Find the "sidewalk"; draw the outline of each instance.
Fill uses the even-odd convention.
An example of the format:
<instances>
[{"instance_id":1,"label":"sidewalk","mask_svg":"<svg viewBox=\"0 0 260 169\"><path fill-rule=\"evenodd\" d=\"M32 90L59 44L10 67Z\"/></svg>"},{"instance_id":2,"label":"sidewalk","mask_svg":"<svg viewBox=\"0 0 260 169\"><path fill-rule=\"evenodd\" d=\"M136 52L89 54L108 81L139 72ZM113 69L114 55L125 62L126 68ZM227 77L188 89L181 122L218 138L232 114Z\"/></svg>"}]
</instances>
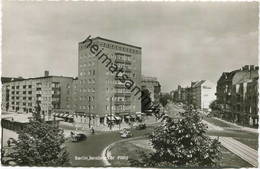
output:
<instances>
[{"instance_id":1,"label":"sidewalk","mask_svg":"<svg viewBox=\"0 0 260 169\"><path fill-rule=\"evenodd\" d=\"M226 121L222 119L215 117L213 117L213 118L221 121L228 124L233 125L241 129L242 130L255 133L258 133L258 129L252 128L241 126L231 122Z\"/></svg>"}]
</instances>

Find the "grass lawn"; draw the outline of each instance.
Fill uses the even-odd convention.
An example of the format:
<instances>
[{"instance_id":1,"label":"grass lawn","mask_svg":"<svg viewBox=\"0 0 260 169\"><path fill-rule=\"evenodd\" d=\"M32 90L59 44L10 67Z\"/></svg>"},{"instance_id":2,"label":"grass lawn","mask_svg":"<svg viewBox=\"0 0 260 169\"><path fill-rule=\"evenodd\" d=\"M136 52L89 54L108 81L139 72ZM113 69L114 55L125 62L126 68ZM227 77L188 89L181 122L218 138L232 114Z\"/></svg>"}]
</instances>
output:
<instances>
[{"instance_id":1,"label":"grass lawn","mask_svg":"<svg viewBox=\"0 0 260 169\"><path fill-rule=\"evenodd\" d=\"M223 122L217 119L204 117L203 119L208 122L220 127L235 128L239 128L237 126Z\"/></svg>"},{"instance_id":2,"label":"grass lawn","mask_svg":"<svg viewBox=\"0 0 260 169\"><path fill-rule=\"evenodd\" d=\"M130 164L129 164L128 160L122 160L116 159L119 156L127 156L129 160L130 159L138 159L140 158L137 152L139 151L143 151L147 153L152 152L152 151L146 148L142 148L148 146L139 146L142 144L143 140L140 140L140 145L136 144L138 140L134 140L136 141L132 141L120 143L115 145L111 150L111 155L115 157L115 159L116 160L110 160L111 163L113 167L129 167ZM223 156L220 162L220 166L223 167L251 167L253 166L242 159L225 148L223 147L221 147L221 151Z\"/></svg>"},{"instance_id":3,"label":"grass lawn","mask_svg":"<svg viewBox=\"0 0 260 169\"><path fill-rule=\"evenodd\" d=\"M252 165L242 159L238 156L234 154L225 148L223 147L221 147L221 151L223 156L222 157L222 158L220 162L220 166L223 167L240 167L238 168L243 167L253 167Z\"/></svg>"},{"instance_id":4,"label":"grass lawn","mask_svg":"<svg viewBox=\"0 0 260 169\"><path fill-rule=\"evenodd\" d=\"M130 167L130 164L128 160L129 159L139 159L139 154L137 152L141 150L144 151L149 152L149 150L141 148L130 142L122 142L124 143L119 143L112 147L110 151L111 151L111 154L114 158L114 160L109 160L113 167ZM119 160L120 156L124 156L128 158L128 159L120 159Z\"/></svg>"},{"instance_id":5,"label":"grass lawn","mask_svg":"<svg viewBox=\"0 0 260 169\"><path fill-rule=\"evenodd\" d=\"M258 150L258 139L254 139L246 138L232 137L235 139L238 141L239 141L244 144L256 150Z\"/></svg>"}]
</instances>

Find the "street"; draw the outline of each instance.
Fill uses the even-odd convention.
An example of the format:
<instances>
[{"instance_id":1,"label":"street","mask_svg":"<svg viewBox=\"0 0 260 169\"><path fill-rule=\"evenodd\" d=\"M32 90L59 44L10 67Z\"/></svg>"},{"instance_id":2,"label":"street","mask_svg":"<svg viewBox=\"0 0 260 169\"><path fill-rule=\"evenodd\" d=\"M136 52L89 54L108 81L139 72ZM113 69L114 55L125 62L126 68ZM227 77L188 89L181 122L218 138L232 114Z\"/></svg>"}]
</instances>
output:
<instances>
[{"instance_id":1,"label":"street","mask_svg":"<svg viewBox=\"0 0 260 169\"><path fill-rule=\"evenodd\" d=\"M101 159L101 154L104 148L113 143L123 139L120 136L118 131L113 131L109 132L100 132L94 135L90 135L86 140L80 142L76 142L66 141L66 145L70 154L70 158L73 166L91 167L99 167L104 165ZM243 142L243 139L247 138L248 139L253 139L257 141L258 134L246 131L237 130L233 128L228 127L216 126L224 129L220 131L218 130L211 130L207 131L207 134L212 137L221 136L221 142L225 144L222 145L229 147L227 148L234 153L232 147L229 149L233 142L237 144L242 145L245 147L252 147L252 152L254 151L255 146L255 142L248 145L245 144L248 142ZM180 107L174 104L168 104L165 109L168 115L173 118L177 116L178 112L182 112L185 110ZM151 132L153 127L149 127L144 130L136 130L132 129L133 137L142 136ZM248 154L247 152L242 152L246 149L241 149L240 154ZM212 124L209 119L206 118L207 122L214 126L217 124ZM231 138L227 140L230 141L227 143L223 140L228 137ZM248 160L255 159L257 157L253 157ZM244 157L245 161L248 158ZM255 160L250 164L255 163ZM93 159L87 159L88 157ZM251 155L255 153L250 153Z\"/></svg>"},{"instance_id":2,"label":"street","mask_svg":"<svg viewBox=\"0 0 260 169\"><path fill-rule=\"evenodd\" d=\"M80 160L76 160L75 157L82 157L84 158L89 157L100 158L102 152L104 148L116 141L121 140L122 140L118 131L114 131L110 132L104 132L94 135L89 136L86 140L79 142L72 142L70 141L66 142L66 144L67 148L70 153L70 157L72 164L72 166L89 167L100 167L104 166L104 165L101 159L95 160L86 160L88 159ZM142 136L151 132L152 131L152 127L147 127L147 129L143 130L138 130L132 129L133 137L135 137Z\"/></svg>"}]
</instances>

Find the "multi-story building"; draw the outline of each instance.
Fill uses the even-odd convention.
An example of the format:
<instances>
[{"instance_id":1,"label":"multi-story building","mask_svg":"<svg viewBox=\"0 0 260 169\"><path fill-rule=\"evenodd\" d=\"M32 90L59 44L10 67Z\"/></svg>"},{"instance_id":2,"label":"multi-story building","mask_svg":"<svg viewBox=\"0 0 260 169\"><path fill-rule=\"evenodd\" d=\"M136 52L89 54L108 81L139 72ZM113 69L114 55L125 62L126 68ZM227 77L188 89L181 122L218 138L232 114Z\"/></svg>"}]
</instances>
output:
<instances>
[{"instance_id":1,"label":"multi-story building","mask_svg":"<svg viewBox=\"0 0 260 169\"><path fill-rule=\"evenodd\" d=\"M106 39L100 37L92 38L88 37L85 41L79 42L78 53L78 74L77 91L78 99L75 103L76 107L76 113L83 114L99 119L98 123L106 123L106 121L111 119L109 115L113 115L117 118L124 117L141 111L141 102L135 94L135 93L126 88L125 84L120 81L120 76L116 76L117 73L107 66L112 64L119 69L123 70L124 74L135 83L136 86L141 86L141 47Z\"/></svg>"},{"instance_id":2,"label":"multi-story building","mask_svg":"<svg viewBox=\"0 0 260 169\"><path fill-rule=\"evenodd\" d=\"M191 82L191 87L192 103L195 108L205 110L209 110L209 106L216 98L215 94L216 90L216 85L213 83L207 80L202 80L195 82Z\"/></svg>"},{"instance_id":3,"label":"multi-story building","mask_svg":"<svg viewBox=\"0 0 260 169\"><path fill-rule=\"evenodd\" d=\"M237 71L233 77L232 81L231 102L232 121L243 125L258 126L258 80L259 76L258 71L258 66L249 65L245 65L240 71Z\"/></svg>"},{"instance_id":4,"label":"multi-story building","mask_svg":"<svg viewBox=\"0 0 260 169\"><path fill-rule=\"evenodd\" d=\"M178 88L175 90L171 92L171 95L173 99L173 101L177 102L181 102L185 104L190 105L191 103L191 88L189 87L182 87L179 85L178 84Z\"/></svg>"},{"instance_id":5,"label":"multi-story building","mask_svg":"<svg viewBox=\"0 0 260 169\"><path fill-rule=\"evenodd\" d=\"M32 78L24 79L14 79L10 81L3 84L2 87L2 111L8 111L28 113L33 112L37 102L39 102L41 109L42 114L49 115L51 114L53 109L70 109L72 105L71 104L71 86L73 79L72 77L54 76L49 76L48 71L45 71L45 76L41 77Z\"/></svg>"},{"instance_id":6,"label":"multi-story building","mask_svg":"<svg viewBox=\"0 0 260 169\"><path fill-rule=\"evenodd\" d=\"M232 84L232 80L237 71L240 71L238 70L234 70L236 71L228 72L223 72L221 76L217 82L216 94L218 106L219 105L222 109L221 113L220 111L219 113L220 117L221 117L227 120L230 119L232 119L231 106L231 100Z\"/></svg>"},{"instance_id":7,"label":"multi-story building","mask_svg":"<svg viewBox=\"0 0 260 169\"><path fill-rule=\"evenodd\" d=\"M159 82L156 77L152 77L142 76L142 78L141 85L143 89L148 89L150 93L151 101L157 103L159 102L159 98L161 90L161 86Z\"/></svg>"}]
</instances>

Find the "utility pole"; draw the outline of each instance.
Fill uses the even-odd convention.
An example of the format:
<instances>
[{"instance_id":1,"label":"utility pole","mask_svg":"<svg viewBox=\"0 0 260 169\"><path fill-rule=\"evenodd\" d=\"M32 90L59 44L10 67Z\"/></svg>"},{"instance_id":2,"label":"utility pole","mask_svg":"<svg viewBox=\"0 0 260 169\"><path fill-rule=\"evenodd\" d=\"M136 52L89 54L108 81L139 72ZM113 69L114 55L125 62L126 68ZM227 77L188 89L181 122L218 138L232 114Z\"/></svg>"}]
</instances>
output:
<instances>
[{"instance_id":1,"label":"utility pole","mask_svg":"<svg viewBox=\"0 0 260 169\"><path fill-rule=\"evenodd\" d=\"M111 121L112 117L112 95L109 100L110 107L109 105L110 113L110 119L109 117L110 121L110 123L109 121L110 125L110 131L112 128L112 119Z\"/></svg>"}]
</instances>

